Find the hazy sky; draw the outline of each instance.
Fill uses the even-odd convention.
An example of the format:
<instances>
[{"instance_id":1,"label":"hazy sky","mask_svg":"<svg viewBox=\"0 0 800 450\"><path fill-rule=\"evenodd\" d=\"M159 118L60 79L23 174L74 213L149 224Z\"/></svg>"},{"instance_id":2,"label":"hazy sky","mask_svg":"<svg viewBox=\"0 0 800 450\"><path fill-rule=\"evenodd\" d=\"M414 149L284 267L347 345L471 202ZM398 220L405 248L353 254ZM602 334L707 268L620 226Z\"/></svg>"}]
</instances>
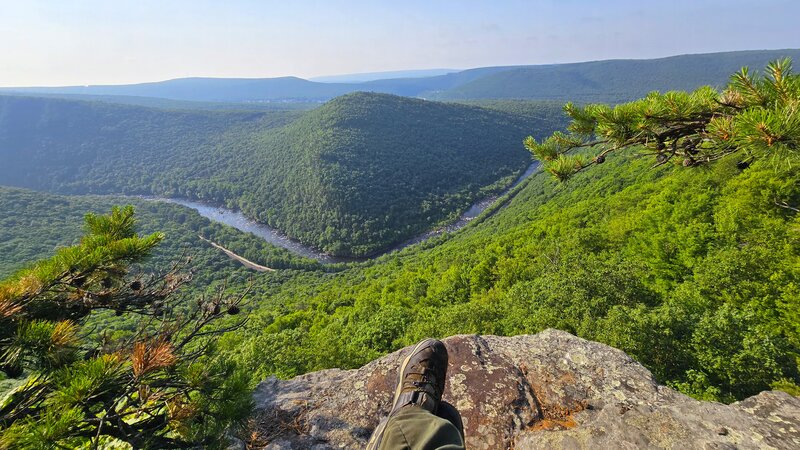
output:
<instances>
[{"instance_id":1,"label":"hazy sky","mask_svg":"<svg viewBox=\"0 0 800 450\"><path fill-rule=\"evenodd\" d=\"M614 58L645 58L681 54L746 49L800 48L800 1L796 0L446 0L351 0L345 1L273 0L0 0L0 86L108 84L161 80L189 76L239 77L314 76L348 73L431 68L465 68L494 65L539 64Z\"/></svg>"}]
</instances>

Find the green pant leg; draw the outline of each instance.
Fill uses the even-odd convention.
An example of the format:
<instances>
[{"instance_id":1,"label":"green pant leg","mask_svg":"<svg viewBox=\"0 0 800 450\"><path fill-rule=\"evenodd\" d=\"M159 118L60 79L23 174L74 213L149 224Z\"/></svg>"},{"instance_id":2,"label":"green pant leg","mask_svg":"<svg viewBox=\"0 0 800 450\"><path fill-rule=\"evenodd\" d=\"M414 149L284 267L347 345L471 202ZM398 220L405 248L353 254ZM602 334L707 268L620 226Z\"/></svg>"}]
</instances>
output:
<instances>
[{"instance_id":1,"label":"green pant leg","mask_svg":"<svg viewBox=\"0 0 800 450\"><path fill-rule=\"evenodd\" d=\"M409 405L402 408L393 416L388 421L379 450L464 450L465 446L458 429L450 422L437 416L422 408L413 405Z\"/></svg>"}]
</instances>

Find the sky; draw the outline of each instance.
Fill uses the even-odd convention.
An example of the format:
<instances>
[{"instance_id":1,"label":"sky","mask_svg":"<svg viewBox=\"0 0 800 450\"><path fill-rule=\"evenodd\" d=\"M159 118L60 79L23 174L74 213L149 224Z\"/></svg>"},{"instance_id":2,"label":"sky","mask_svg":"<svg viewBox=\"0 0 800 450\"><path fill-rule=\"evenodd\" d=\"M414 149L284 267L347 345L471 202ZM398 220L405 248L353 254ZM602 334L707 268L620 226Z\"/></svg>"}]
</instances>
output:
<instances>
[{"instance_id":1,"label":"sky","mask_svg":"<svg viewBox=\"0 0 800 450\"><path fill-rule=\"evenodd\" d=\"M651 58L680 54L752 49L800 48L800 0L419 0L335 0L323 1L301 0L0 0L0 86L45 86L134 83L193 76L232 77L320 76L353 73L436 68L458 69L502 65L546 64L617 58Z\"/></svg>"}]
</instances>

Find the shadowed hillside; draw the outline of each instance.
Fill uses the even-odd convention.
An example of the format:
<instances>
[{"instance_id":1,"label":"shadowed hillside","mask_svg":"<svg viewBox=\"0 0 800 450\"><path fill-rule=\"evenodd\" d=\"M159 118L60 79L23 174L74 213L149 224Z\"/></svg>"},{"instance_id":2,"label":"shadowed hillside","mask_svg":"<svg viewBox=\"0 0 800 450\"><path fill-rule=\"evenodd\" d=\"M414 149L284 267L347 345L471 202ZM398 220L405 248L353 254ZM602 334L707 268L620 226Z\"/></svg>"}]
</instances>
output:
<instances>
[{"instance_id":1,"label":"shadowed hillside","mask_svg":"<svg viewBox=\"0 0 800 450\"><path fill-rule=\"evenodd\" d=\"M0 153L5 163L0 170L0 183L62 193L141 194L191 198L241 209L246 215L279 228L291 236L334 254L362 256L375 252L458 215L476 199L504 188L531 162L520 142L532 129L542 137L565 123L553 105L542 105L542 115L537 118L530 109L520 113L453 104L444 104L386 95L358 93L338 98L311 112L287 111L238 112L171 111L102 103L8 96L0 98Z\"/></svg>"},{"instance_id":2,"label":"shadowed hillside","mask_svg":"<svg viewBox=\"0 0 800 450\"><path fill-rule=\"evenodd\" d=\"M704 85L725 86L730 75L745 65L757 69L763 68L769 61L786 57L800 60L800 49L749 51L676 56L666 58L643 60L610 60L565 64L519 67L491 73L430 96L436 99L526 99L618 103L642 97L651 91L692 90Z\"/></svg>"},{"instance_id":3,"label":"shadowed hillside","mask_svg":"<svg viewBox=\"0 0 800 450\"><path fill-rule=\"evenodd\" d=\"M438 103L379 94L356 93L335 99L282 129L254 134L234 145L224 145L220 158L231 162L225 171L211 179L211 185L221 191L209 194L231 200L248 215L274 226L303 241L335 254L360 256L370 254L422 231L444 220L453 219L476 199L506 187L531 161L519 144L529 128L541 132L559 127L563 119L550 116L534 121L512 114L468 106ZM249 179L249 189L238 192L229 187Z\"/></svg>"}]
</instances>

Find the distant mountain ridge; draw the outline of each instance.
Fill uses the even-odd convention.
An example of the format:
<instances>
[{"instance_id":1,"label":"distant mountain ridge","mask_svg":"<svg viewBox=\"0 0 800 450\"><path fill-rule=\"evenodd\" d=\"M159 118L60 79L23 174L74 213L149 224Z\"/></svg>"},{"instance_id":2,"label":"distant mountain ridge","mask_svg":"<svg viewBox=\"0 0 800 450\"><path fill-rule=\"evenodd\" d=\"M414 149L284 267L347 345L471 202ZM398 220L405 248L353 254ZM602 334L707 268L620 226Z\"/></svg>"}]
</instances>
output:
<instances>
[{"instance_id":1,"label":"distant mountain ridge","mask_svg":"<svg viewBox=\"0 0 800 450\"><path fill-rule=\"evenodd\" d=\"M423 69L419 70L409 70L393 71L371 72L321 76L308 78L309 81L320 82L341 82L345 83L358 82L365 82L386 79L409 78L420 78L444 75L461 71L457 69Z\"/></svg>"},{"instance_id":2,"label":"distant mountain ridge","mask_svg":"<svg viewBox=\"0 0 800 450\"><path fill-rule=\"evenodd\" d=\"M492 98L507 99L567 100L581 102L622 102L640 98L652 91L693 90L703 85L724 86L731 74L746 66L760 71L772 60L788 57L800 62L800 49L785 50L750 51L675 56L648 60L610 60L541 66L520 67L488 74L431 96L440 100Z\"/></svg>"},{"instance_id":3,"label":"distant mountain ridge","mask_svg":"<svg viewBox=\"0 0 800 450\"><path fill-rule=\"evenodd\" d=\"M298 100L325 100L358 90L358 85L338 83L318 83L295 77L263 78L185 78L154 82L124 85L71 86L67 87L38 87L14 89L3 89L7 91L29 93L95 95L115 95L164 98L173 100L196 101L235 102Z\"/></svg>"},{"instance_id":4,"label":"distant mountain ridge","mask_svg":"<svg viewBox=\"0 0 800 450\"><path fill-rule=\"evenodd\" d=\"M156 82L122 85L0 88L0 92L151 97L185 101L220 102L319 102L352 92L363 91L444 100L499 99L517 99L595 102L619 102L637 98L652 90L690 90L706 84L722 85L729 75L744 66L760 69L772 60L784 57L800 60L800 49L760 50L683 55L654 59L606 60L564 64L488 67L471 69L433 76L412 76L392 78L367 81L356 81L358 74L327 78L329 82L313 81L295 77L263 78L185 78Z\"/></svg>"}]
</instances>

